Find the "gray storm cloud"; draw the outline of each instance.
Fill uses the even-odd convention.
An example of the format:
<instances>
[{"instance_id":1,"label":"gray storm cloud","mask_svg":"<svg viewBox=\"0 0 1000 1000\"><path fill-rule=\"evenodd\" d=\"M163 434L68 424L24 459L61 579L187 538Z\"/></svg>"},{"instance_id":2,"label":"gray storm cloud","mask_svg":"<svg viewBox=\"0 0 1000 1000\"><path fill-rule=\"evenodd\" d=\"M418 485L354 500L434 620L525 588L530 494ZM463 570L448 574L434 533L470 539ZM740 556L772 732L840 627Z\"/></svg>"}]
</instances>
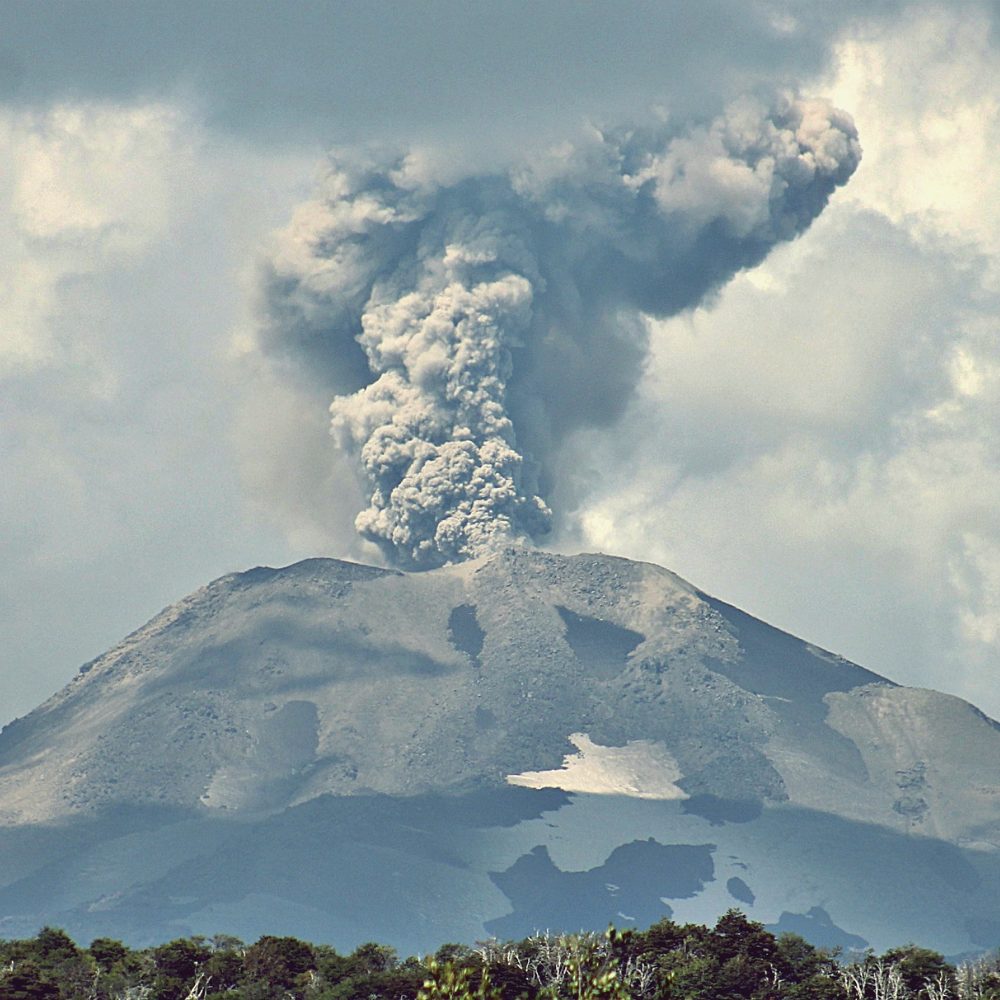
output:
<instances>
[{"instance_id":1,"label":"gray storm cloud","mask_svg":"<svg viewBox=\"0 0 1000 1000\"><path fill-rule=\"evenodd\" d=\"M542 539L551 528L550 497L560 450L574 430L614 425L639 383L648 346L643 314L664 317L696 305L740 269L759 263L774 245L802 233L859 164L860 150L852 120L825 101L778 97L770 105L744 99L707 124L598 131L504 172L446 179L422 156L334 157L318 197L297 211L268 267L264 346L304 361L332 393L332 436L358 462L371 502L356 516L356 529L401 567L428 568L471 557L494 543Z\"/></svg>"}]
</instances>

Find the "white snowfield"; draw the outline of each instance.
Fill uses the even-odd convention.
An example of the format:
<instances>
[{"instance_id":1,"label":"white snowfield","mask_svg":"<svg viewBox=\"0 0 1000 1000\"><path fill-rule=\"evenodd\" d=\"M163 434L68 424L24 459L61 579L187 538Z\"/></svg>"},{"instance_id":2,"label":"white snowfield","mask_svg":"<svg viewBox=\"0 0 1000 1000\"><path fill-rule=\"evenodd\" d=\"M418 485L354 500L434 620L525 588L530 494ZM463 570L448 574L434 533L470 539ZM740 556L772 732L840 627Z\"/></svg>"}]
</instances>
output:
<instances>
[{"instance_id":1,"label":"white snowfield","mask_svg":"<svg viewBox=\"0 0 1000 1000\"><path fill-rule=\"evenodd\" d=\"M566 755L562 766L555 770L527 772L506 777L510 785L531 788L553 788L590 794L627 796L643 799L683 799L689 796L674 783L683 776L676 762L664 745L651 741L630 741L623 747L604 747L594 743L585 733L572 733L568 737L579 753Z\"/></svg>"},{"instance_id":2,"label":"white snowfield","mask_svg":"<svg viewBox=\"0 0 1000 1000\"><path fill-rule=\"evenodd\" d=\"M735 904L762 921L848 947L917 941L953 954L1000 945L1000 727L966 702L930 691L905 688L752 619L655 566L597 555L563 556L512 547L491 557L421 574L403 574L326 559L226 576L178 602L91 664L48 701L0 735L0 934L32 933L46 921L80 934L166 939L177 932L292 933L345 945L375 938L417 951L451 940L512 936L574 920L601 928L624 912L646 923L665 915L704 920Z\"/></svg>"}]
</instances>

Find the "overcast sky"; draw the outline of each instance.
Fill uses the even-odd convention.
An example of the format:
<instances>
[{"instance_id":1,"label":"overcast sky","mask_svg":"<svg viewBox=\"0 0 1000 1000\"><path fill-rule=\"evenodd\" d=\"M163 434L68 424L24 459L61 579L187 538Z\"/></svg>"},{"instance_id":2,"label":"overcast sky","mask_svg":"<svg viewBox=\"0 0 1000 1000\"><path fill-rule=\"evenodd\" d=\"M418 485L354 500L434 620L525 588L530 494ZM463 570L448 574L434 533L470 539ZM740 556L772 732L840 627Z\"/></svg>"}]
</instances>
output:
<instances>
[{"instance_id":1,"label":"overcast sky","mask_svg":"<svg viewBox=\"0 0 1000 1000\"><path fill-rule=\"evenodd\" d=\"M328 149L376 144L415 151L439 173L497 170L612 121L707 121L738 97L783 88L830 99L853 116L864 152L860 167L803 235L683 313L648 322L650 353L643 376L613 423L573 435L562 452L555 548L602 551L661 563L717 597L903 683L952 691L1000 717L1000 47L995 6L977 3L832 5L824 2L339 4L42 2L0 8L0 390L0 724L29 710L68 680L78 667L176 599L225 572L320 554L374 560L351 526L362 492L329 435L325 386L259 346L264 264L278 252L297 207L312 198Z\"/></svg>"}]
</instances>

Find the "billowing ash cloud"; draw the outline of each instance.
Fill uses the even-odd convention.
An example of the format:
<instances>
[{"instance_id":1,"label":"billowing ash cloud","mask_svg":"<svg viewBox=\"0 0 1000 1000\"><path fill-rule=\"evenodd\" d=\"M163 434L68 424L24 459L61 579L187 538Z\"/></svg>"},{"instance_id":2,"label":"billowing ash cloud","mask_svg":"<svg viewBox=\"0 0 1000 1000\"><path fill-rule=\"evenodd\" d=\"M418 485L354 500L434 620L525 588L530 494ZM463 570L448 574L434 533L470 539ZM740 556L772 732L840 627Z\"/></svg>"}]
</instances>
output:
<instances>
[{"instance_id":1,"label":"billowing ash cloud","mask_svg":"<svg viewBox=\"0 0 1000 1000\"><path fill-rule=\"evenodd\" d=\"M851 119L824 101L778 98L770 107L744 100L707 125L594 131L579 142L507 171L440 181L418 155L380 158L335 157L318 199L299 209L270 268L265 344L306 360L334 394L331 429L339 446L357 459L370 488L370 504L356 519L357 530L401 566L427 568L468 557L495 542L541 538L550 528L552 514L546 502L559 449L575 429L613 424L636 388L648 347L641 313L665 316L694 305L740 269L760 262L773 246L802 232L856 168L861 154Z\"/></svg>"}]
</instances>

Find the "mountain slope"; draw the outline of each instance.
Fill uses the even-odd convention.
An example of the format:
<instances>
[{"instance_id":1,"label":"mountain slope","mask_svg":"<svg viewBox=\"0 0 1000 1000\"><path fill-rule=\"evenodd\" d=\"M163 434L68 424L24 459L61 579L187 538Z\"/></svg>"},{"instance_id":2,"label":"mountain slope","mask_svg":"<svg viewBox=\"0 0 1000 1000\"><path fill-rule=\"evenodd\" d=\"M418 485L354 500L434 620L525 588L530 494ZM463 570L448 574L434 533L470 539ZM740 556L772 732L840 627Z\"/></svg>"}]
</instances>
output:
<instances>
[{"instance_id":1,"label":"mountain slope","mask_svg":"<svg viewBox=\"0 0 1000 1000\"><path fill-rule=\"evenodd\" d=\"M375 937L408 949L547 926L652 920L663 915L705 920L738 903L753 917L849 946L916 939L954 953L1000 941L1000 729L974 708L953 697L902 687L757 621L655 566L597 555L566 557L513 547L492 557L422 574L402 574L323 558L223 577L173 606L83 670L63 691L0 734L0 934L47 922L145 940L188 931L291 932L344 945Z\"/></svg>"}]
</instances>

